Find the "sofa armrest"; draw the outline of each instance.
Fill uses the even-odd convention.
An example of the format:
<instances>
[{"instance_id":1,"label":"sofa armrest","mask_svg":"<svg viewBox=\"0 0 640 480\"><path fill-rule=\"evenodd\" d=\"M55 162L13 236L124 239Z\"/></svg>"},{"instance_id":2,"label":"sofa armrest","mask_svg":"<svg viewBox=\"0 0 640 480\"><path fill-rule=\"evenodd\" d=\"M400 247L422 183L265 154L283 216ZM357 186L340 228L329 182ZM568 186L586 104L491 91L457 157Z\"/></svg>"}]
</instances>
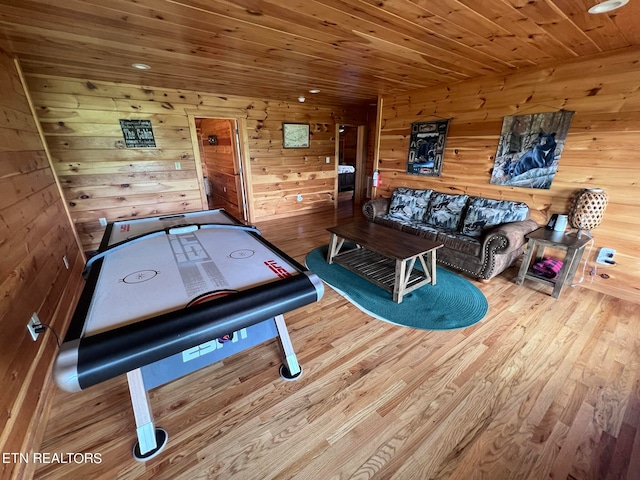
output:
<instances>
[{"instance_id":1,"label":"sofa armrest","mask_svg":"<svg viewBox=\"0 0 640 480\"><path fill-rule=\"evenodd\" d=\"M525 235L539 228L539 225L533 220L528 219L526 220L502 224L486 231L482 237L482 270L480 274L480 278L488 279L501 271L514 261L522 253L526 240ZM505 261L497 261L496 257L499 253L508 257L507 264L499 265Z\"/></svg>"},{"instance_id":2,"label":"sofa armrest","mask_svg":"<svg viewBox=\"0 0 640 480\"><path fill-rule=\"evenodd\" d=\"M366 202L362 207L362 211L365 216L369 221L373 221L375 217L388 213L390 202L390 198L385 198L381 197L381 198L374 199Z\"/></svg>"},{"instance_id":3,"label":"sofa armrest","mask_svg":"<svg viewBox=\"0 0 640 480\"><path fill-rule=\"evenodd\" d=\"M500 237L503 239L499 243L502 247L494 249L496 253L501 253L507 251L511 251L520 247L526 243L525 235L539 228L538 224L532 220L528 219L526 220L502 224L486 231L483 236L483 247L491 243L495 244L496 237Z\"/></svg>"}]
</instances>

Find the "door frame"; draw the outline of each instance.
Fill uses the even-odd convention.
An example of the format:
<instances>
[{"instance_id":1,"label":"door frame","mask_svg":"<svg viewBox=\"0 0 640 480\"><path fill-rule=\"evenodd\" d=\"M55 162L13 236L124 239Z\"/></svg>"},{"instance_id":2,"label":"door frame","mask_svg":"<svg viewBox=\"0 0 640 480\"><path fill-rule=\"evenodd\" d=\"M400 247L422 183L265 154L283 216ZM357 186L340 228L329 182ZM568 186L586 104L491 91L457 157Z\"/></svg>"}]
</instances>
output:
<instances>
[{"instance_id":1,"label":"door frame","mask_svg":"<svg viewBox=\"0 0 640 480\"><path fill-rule=\"evenodd\" d=\"M248 138L246 120L246 113L238 114L240 112L225 112L214 109L209 110L201 109L193 111L186 110L194 155L196 172L201 199L201 206L202 210L208 210L208 203L203 178L202 158L200 152L200 147L196 125L196 118L206 118L228 120L234 120L237 130L237 137L238 143L236 151L234 154L234 162L238 162L236 166L241 176L240 182L244 189L244 193L238 190L238 204L246 214L245 222L252 223L256 222L253 210L253 202L251 172L250 168ZM241 207L244 200L244 208Z\"/></svg>"}]
</instances>

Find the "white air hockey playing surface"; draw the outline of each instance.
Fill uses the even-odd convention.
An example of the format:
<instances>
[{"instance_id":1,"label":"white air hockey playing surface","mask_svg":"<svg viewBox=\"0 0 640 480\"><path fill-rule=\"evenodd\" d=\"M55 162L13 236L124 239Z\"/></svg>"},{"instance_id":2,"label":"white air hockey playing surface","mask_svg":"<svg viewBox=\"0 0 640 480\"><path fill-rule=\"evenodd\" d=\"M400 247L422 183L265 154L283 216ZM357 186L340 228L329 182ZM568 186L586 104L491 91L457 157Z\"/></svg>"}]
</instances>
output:
<instances>
[{"instance_id":1,"label":"white air hockey playing surface","mask_svg":"<svg viewBox=\"0 0 640 480\"><path fill-rule=\"evenodd\" d=\"M232 293L298 274L298 270L263 243L243 230L237 230L229 218L220 211L210 211L155 219L146 219L113 223L108 246L143 234L165 228L178 232L131 241L126 247L115 250L104 257L100 278L87 315L84 334L88 336L117 326L142 320L191 305L206 298ZM192 231L187 227L179 227L187 222L206 226ZM230 228L217 228L227 223Z\"/></svg>"}]
</instances>

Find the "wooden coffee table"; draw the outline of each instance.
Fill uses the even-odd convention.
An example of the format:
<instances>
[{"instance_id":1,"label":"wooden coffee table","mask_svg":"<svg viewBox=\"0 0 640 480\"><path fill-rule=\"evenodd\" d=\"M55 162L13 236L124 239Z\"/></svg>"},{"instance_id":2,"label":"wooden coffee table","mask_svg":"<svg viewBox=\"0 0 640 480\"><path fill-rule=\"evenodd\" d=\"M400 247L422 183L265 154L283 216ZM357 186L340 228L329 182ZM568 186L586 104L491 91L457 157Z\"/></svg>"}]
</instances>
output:
<instances>
[{"instance_id":1,"label":"wooden coffee table","mask_svg":"<svg viewBox=\"0 0 640 480\"><path fill-rule=\"evenodd\" d=\"M330 265L334 262L392 293L393 299L396 303L401 303L404 295L424 285L436 283L436 250L444 245L436 242L367 221L358 221L353 223L335 226L327 229L332 234L327 255L327 261ZM345 241L354 242L358 248L341 251ZM421 263L423 271L413 268L417 259Z\"/></svg>"}]
</instances>

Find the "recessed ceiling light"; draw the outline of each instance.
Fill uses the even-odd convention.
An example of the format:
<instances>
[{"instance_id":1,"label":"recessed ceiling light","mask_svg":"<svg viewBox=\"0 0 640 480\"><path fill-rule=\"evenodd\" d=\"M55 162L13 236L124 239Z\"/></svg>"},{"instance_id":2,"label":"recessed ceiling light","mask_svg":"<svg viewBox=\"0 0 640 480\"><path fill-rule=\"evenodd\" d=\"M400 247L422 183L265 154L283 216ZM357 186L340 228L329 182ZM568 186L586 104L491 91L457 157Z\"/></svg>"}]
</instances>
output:
<instances>
[{"instance_id":1,"label":"recessed ceiling light","mask_svg":"<svg viewBox=\"0 0 640 480\"><path fill-rule=\"evenodd\" d=\"M309 93L314 94L320 93L320 90L318 89L311 89L310 88Z\"/></svg>"},{"instance_id":2,"label":"recessed ceiling light","mask_svg":"<svg viewBox=\"0 0 640 480\"><path fill-rule=\"evenodd\" d=\"M299 96L298 99L299 102L302 103L306 101L304 100L306 100L304 96Z\"/></svg>"},{"instance_id":3,"label":"recessed ceiling light","mask_svg":"<svg viewBox=\"0 0 640 480\"><path fill-rule=\"evenodd\" d=\"M152 68L149 65L141 63L135 63L131 65L133 66L131 67L141 70L148 70Z\"/></svg>"},{"instance_id":4,"label":"recessed ceiling light","mask_svg":"<svg viewBox=\"0 0 640 480\"><path fill-rule=\"evenodd\" d=\"M607 0L603 2L595 5L588 9L589 14L597 14L609 12L616 9L621 7L627 4L629 0Z\"/></svg>"}]
</instances>

